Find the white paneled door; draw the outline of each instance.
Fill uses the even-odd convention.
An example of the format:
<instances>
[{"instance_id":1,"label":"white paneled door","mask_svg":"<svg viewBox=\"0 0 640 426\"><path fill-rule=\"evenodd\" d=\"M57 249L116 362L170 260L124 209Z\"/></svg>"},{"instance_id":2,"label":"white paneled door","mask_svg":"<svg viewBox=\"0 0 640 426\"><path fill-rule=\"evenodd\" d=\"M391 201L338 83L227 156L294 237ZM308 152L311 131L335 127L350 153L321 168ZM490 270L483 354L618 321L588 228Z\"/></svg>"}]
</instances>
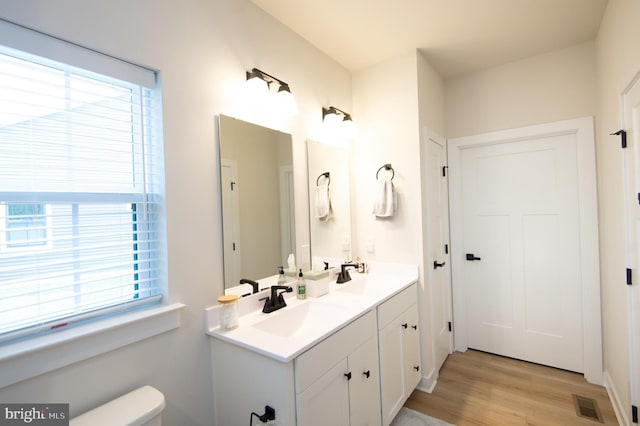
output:
<instances>
[{"instance_id":1,"label":"white paneled door","mask_svg":"<svg viewBox=\"0 0 640 426\"><path fill-rule=\"evenodd\" d=\"M592 250L584 250L581 232L586 220L580 208L581 198L586 196L582 188L578 145L580 141L575 132L538 127L524 133L501 132L479 137L480 144L468 139L453 141L455 162L450 158L452 194L452 226L455 230L454 249L454 311L464 308L455 318L463 321L462 336L467 347L579 372L585 372L585 332L599 334L599 330L587 330L583 316L586 285L583 266Z\"/></svg>"},{"instance_id":2,"label":"white paneled door","mask_svg":"<svg viewBox=\"0 0 640 426\"><path fill-rule=\"evenodd\" d=\"M433 348L434 368L438 372L452 350L453 342L450 326L452 319L451 306L451 284L449 250L448 194L446 172L446 140L430 131L426 131L427 135L426 140L425 175L427 223L428 261L425 273L427 280L429 292L429 312L431 323L431 331L434 343Z\"/></svg>"},{"instance_id":3,"label":"white paneled door","mask_svg":"<svg viewBox=\"0 0 640 426\"><path fill-rule=\"evenodd\" d=\"M632 285L627 286L629 295L628 304L630 363L630 384L632 405L638 406L640 402L640 385L638 376L640 375L640 286L635 285L640 281L640 74L639 72L622 96L623 118L623 130L626 130L626 138L627 148L621 150L624 162L625 195L626 205L627 265L632 272Z\"/></svg>"}]
</instances>

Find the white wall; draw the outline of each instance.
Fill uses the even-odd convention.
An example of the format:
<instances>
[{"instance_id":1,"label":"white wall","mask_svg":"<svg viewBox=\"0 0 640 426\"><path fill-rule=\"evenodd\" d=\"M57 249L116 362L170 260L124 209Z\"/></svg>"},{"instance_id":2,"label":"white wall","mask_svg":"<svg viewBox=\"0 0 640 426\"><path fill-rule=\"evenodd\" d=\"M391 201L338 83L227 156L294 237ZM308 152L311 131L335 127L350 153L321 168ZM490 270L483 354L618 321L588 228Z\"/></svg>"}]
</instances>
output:
<instances>
[{"instance_id":1,"label":"white wall","mask_svg":"<svg viewBox=\"0 0 640 426\"><path fill-rule=\"evenodd\" d=\"M596 115L596 94L595 51L593 42L588 42L565 49L506 64L449 80L445 84L445 100L446 136L451 138L572 118Z\"/></svg>"},{"instance_id":2,"label":"white wall","mask_svg":"<svg viewBox=\"0 0 640 426\"><path fill-rule=\"evenodd\" d=\"M71 403L71 414L76 415L137 386L150 383L165 393L167 404L164 420L169 425L206 425L212 423L212 396L210 350L204 331L204 308L213 304L222 290L221 214L216 133L214 115L221 113L291 133L293 137L297 200L307 200L305 139L319 139L321 120L321 106L335 105L349 111L351 107L351 76L347 71L245 0L136 0L89 1L85 0L25 0L18 2L5 2L0 10L1 17L94 49L160 70L162 80L167 194L169 277L170 301L186 303L179 329L5 388L0 389L0 401L24 402L45 401ZM241 95L247 69L257 67L288 82L298 102L300 115L291 120L250 110ZM308 210L306 202L300 202L296 217L298 245L308 244Z\"/></svg>"},{"instance_id":3,"label":"white wall","mask_svg":"<svg viewBox=\"0 0 640 426\"><path fill-rule=\"evenodd\" d=\"M420 174L418 110L417 55L415 51L354 73L353 79L353 115L358 124L358 135L352 146L352 232L354 236L353 247L353 256L359 256L365 259L417 264L421 261L420 204ZM387 163L391 164L396 173L393 181L398 199L398 211L393 219L376 219L372 213L372 209L376 184L376 173L381 166ZM369 254L367 247L369 240L374 244L374 252ZM380 172L380 179L392 175L384 170Z\"/></svg>"},{"instance_id":4,"label":"white wall","mask_svg":"<svg viewBox=\"0 0 640 426\"><path fill-rule=\"evenodd\" d=\"M424 281L421 140L425 126L437 132L444 132L444 91L442 81L423 55L416 50L407 54L397 57L355 73L353 79L354 120L357 120L359 132L351 153L353 255L364 259L414 264L419 266L420 276L418 303L422 328L422 364L425 377L434 374L431 347L430 325L428 321L428 305L429 289ZM398 210L394 219L377 219L371 214L376 183L376 173L381 166L387 163L391 164L395 172L393 180L398 199ZM382 170L379 178L389 176L389 172ZM368 249L371 244L375 248L372 253Z\"/></svg>"},{"instance_id":5,"label":"white wall","mask_svg":"<svg viewBox=\"0 0 640 426\"><path fill-rule=\"evenodd\" d=\"M596 148L598 164L599 206L600 225L603 320L603 338L605 371L610 385L618 395L620 410L630 420L631 399L629 385L629 358L627 310L627 289L624 283L624 272L626 265L622 177L622 156L619 137L608 135L621 127L619 96L640 68L640 50L637 45L640 38L640 2L632 0L610 0L596 41L599 109L596 121Z\"/></svg>"}]
</instances>

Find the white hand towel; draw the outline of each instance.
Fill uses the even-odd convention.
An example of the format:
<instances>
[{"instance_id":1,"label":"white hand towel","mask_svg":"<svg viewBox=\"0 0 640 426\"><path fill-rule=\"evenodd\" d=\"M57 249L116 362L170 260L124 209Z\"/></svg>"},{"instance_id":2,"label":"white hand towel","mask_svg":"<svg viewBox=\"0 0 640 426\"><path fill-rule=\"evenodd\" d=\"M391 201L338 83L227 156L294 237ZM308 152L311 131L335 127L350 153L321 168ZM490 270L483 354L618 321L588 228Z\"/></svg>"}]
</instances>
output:
<instances>
[{"instance_id":1,"label":"white hand towel","mask_svg":"<svg viewBox=\"0 0 640 426\"><path fill-rule=\"evenodd\" d=\"M315 214L318 219L322 221L328 220L330 215L331 209L331 205L329 188L329 184L323 184L316 187L315 202Z\"/></svg>"},{"instance_id":2,"label":"white hand towel","mask_svg":"<svg viewBox=\"0 0 640 426\"><path fill-rule=\"evenodd\" d=\"M386 218L393 217L396 211L396 196L393 184L391 180L387 179L388 180L379 180L377 185L372 213L377 217Z\"/></svg>"}]
</instances>

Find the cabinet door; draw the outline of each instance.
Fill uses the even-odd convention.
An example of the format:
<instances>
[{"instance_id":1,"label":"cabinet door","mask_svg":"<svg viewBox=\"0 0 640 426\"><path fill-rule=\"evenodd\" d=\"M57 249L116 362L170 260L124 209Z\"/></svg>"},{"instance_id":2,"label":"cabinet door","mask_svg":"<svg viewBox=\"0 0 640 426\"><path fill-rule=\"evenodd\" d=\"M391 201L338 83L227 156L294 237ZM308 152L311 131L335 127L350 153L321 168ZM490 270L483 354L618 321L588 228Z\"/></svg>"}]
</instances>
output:
<instances>
[{"instance_id":1,"label":"cabinet door","mask_svg":"<svg viewBox=\"0 0 640 426\"><path fill-rule=\"evenodd\" d=\"M333 367L301 393L297 395L297 424L304 426L324 426L328 425L345 426L349 426L349 387L347 378L345 375L348 371L346 358Z\"/></svg>"},{"instance_id":2,"label":"cabinet door","mask_svg":"<svg viewBox=\"0 0 640 426\"><path fill-rule=\"evenodd\" d=\"M406 328L403 326L404 361L406 378L406 397L408 398L420 381L422 376L422 372L420 356L420 346L419 331L417 305L414 304L403 314L404 324L408 324Z\"/></svg>"},{"instance_id":3,"label":"cabinet door","mask_svg":"<svg viewBox=\"0 0 640 426\"><path fill-rule=\"evenodd\" d=\"M381 422L380 391L380 383L378 361L378 352L377 341L375 338L371 338L352 353L348 358L348 368L352 375L349 384L349 393L351 426L379 426Z\"/></svg>"},{"instance_id":4,"label":"cabinet door","mask_svg":"<svg viewBox=\"0 0 640 426\"><path fill-rule=\"evenodd\" d=\"M390 322L379 333L380 370L381 380L381 394L382 416L383 424L388 425L392 420L405 402L406 376L404 365L403 337L402 328L403 319L401 315Z\"/></svg>"}]
</instances>

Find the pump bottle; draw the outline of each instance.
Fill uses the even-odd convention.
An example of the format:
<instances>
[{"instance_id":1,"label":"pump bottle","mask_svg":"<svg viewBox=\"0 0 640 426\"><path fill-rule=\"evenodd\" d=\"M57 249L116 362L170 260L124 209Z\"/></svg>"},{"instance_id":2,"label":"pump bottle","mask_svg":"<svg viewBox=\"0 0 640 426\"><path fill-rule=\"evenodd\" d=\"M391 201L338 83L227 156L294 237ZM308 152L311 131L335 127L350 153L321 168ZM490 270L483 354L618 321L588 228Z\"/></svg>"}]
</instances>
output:
<instances>
[{"instance_id":1,"label":"pump bottle","mask_svg":"<svg viewBox=\"0 0 640 426\"><path fill-rule=\"evenodd\" d=\"M299 270L298 279L296 285L296 291L297 299L306 299L306 284L305 280L303 276L302 269Z\"/></svg>"}]
</instances>

